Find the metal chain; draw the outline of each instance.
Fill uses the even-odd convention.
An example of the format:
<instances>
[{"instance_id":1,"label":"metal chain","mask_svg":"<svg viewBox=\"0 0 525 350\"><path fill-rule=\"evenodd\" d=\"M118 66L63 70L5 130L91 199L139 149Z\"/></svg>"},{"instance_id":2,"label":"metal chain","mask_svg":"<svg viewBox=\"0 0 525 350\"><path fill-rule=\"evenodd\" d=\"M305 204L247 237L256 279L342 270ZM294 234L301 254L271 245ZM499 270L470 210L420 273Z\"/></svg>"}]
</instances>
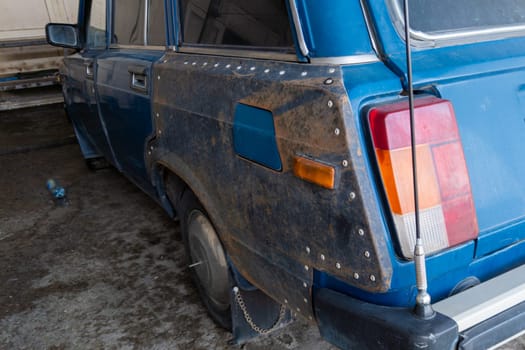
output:
<instances>
[{"instance_id":1,"label":"metal chain","mask_svg":"<svg viewBox=\"0 0 525 350\"><path fill-rule=\"evenodd\" d=\"M257 325L250 316L245 303L241 295L239 288L236 285L233 289L235 299L241 310L243 314L246 321L252 329L256 332L261 335L265 335L270 333L276 329L277 329L279 325L285 317L286 307L282 304L280 305L279 316L278 318L270 328L263 328Z\"/></svg>"}]
</instances>

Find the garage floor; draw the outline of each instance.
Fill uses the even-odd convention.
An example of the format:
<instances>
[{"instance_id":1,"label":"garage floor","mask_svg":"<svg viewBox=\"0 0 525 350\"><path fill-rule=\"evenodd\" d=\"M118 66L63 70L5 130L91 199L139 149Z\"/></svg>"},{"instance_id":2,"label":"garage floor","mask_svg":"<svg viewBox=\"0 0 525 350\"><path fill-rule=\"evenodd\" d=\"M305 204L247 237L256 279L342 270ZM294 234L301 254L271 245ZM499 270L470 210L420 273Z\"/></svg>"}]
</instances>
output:
<instances>
[{"instance_id":1,"label":"garage floor","mask_svg":"<svg viewBox=\"0 0 525 350\"><path fill-rule=\"evenodd\" d=\"M239 349L227 344L230 334L214 325L207 315L190 280L183 253L178 224L170 220L158 205L112 168L92 172L87 170L72 135L72 131L59 105L0 113L0 349ZM321 339L316 328L297 320L291 326L245 345L243 349L334 349ZM45 188L47 178L53 178L66 188L68 201L65 206L55 202ZM525 349L525 336L505 345L502 349Z\"/></svg>"},{"instance_id":2,"label":"garage floor","mask_svg":"<svg viewBox=\"0 0 525 350\"><path fill-rule=\"evenodd\" d=\"M178 224L172 221L157 204L112 168L94 172L87 170L60 105L0 113L0 280L0 349L236 349L227 345L230 334L214 325L207 315L190 280L183 253ZM244 349L332 349L330 345L320 339L316 329L297 321L290 327L246 345ZM64 206L54 202L44 185L50 177L67 189L68 204Z\"/></svg>"}]
</instances>

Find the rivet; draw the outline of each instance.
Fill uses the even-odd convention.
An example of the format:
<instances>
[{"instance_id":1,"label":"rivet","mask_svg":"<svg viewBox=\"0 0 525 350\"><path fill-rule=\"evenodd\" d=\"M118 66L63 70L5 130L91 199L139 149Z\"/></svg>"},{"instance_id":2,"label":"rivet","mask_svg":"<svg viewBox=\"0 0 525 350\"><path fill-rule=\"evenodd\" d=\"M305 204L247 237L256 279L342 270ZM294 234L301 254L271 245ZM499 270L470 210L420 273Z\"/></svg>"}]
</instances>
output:
<instances>
[{"instance_id":1,"label":"rivet","mask_svg":"<svg viewBox=\"0 0 525 350\"><path fill-rule=\"evenodd\" d=\"M347 167L348 165L348 161L347 160L343 160L342 163L343 167Z\"/></svg>"},{"instance_id":2,"label":"rivet","mask_svg":"<svg viewBox=\"0 0 525 350\"><path fill-rule=\"evenodd\" d=\"M296 308L297 312L301 312L301 309L300 308Z\"/></svg>"},{"instance_id":3,"label":"rivet","mask_svg":"<svg viewBox=\"0 0 525 350\"><path fill-rule=\"evenodd\" d=\"M193 61L192 66L196 66L196 64L198 63L194 62Z\"/></svg>"},{"instance_id":4,"label":"rivet","mask_svg":"<svg viewBox=\"0 0 525 350\"><path fill-rule=\"evenodd\" d=\"M285 71L283 70L279 72L279 75L284 75L285 73Z\"/></svg>"},{"instance_id":5,"label":"rivet","mask_svg":"<svg viewBox=\"0 0 525 350\"><path fill-rule=\"evenodd\" d=\"M169 60L165 59L164 58L163 63L167 63L168 61Z\"/></svg>"},{"instance_id":6,"label":"rivet","mask_svg":"<svg viewBox=\"0 0 525 350\"><path fill-rule=\"evenodd\" d=\"M186 61L185 60L184 65L188 65L189 63L190 62Z\"/></svg>"},{"instance_id":7,"label":"rivet","mask_svg":"<svg viewBox=\"0 0 525 350\"><path fill-rule=\"evenodd\" d=\"M286 299L284 299L285 304L288 304L288 300Z\"/></svg>"},{"instance_id":8,"label":"rivet","mask_svg":"<svg viewBox=\"0 0 525 350\"><path fill-rule=\"evenodd\" d=\"M360 236L364 236L364 230L362 229L360 229L359 228L358 233Z\"/></svg>"},{"instance_id":9,"label":"rivet","mask_svg":"<svg viewBox=\"0 0 525 350\"><path fill-rule=\"evenodd\" d=\"M370 275L370 279L373 283L374 282L376 281L376 277L374 275Z\"/></svg>"},{"instance_id":10,"label":"rivet","mask_svg":"<svg viewBox=\"0 0 525 350\"><path fill-rule=\"evenodd\" d=\"M241 66L237 66L236 69L239 70L243 67Z\"/></svg>"},{"instance_id":11,"label":"rivet","mask_svg":"<svg viewBox=\"0 0 525 350\"><path fill-rule=\"evenodd\" d=\"M159 135L163 133L162 132L161 130L158 130L158 133Z\"/></svg>"},{"instance_id":12,"label":"rivet","mask_svg":"<svg viewBox=\"0 0 525 350\"><path fill-rule=\"evenodd\" d=\"M302 77L307 76L308 73L305 71L304 70L301 74L301 76L304 76Z\"/></svg>"},{"instance_id":13,"label":"rivet","mask_svg":"<svg viewBox=\"0 0 525 350\"><path fill-rule=\"evenodd\" d=\"M255 71L256 67L251 67L250 69L251 71Z\"/></svg>"},{"instance_id":14,"label":"rivet","mask_svg":"<svg viewBox=\"0 0 525 350\"><path fill-rule=\"evenodd\" d=\"M364 255L366 258L370 258L370 252L368 251L366 251L365 250Z\"/></svg>"},{"instance_id":15,"label":"rivet","mask_svg":"<svg viewBox=\"0 0 525 350\"><path fill-rule=\"evenodd\" d=\"M333 84L334 80L333 82L333 79L329 78L325 80L324 83L325 85L329 85Z\"/></svg>"},{"instance_id":16,"label":"rivet","mask_svg":"<svg viewBox=\"0 0 525 350\"><path fill-rule=\"evenodd\" d=\"M228 64L227 63L226 68L230 68L231 66L231 64Z\"/></svg>"},{"instance_id":17,"label":"rivet","mask_svg":"<svg viewBox=\"0 0 525 350\"><path fill-rule=\"evenodd\" d=\"M207 64L209 63L205 62L204 61L203 66L207 66Z\"/></svg>"},{"instance_id":18,"label":"rivet","mask_svg":"<svg viewBox=\"0 0 525 350\"><path fill-rule=\"evenodd\" d=\"M359 275L356 271L353 275L353 278L357 280L358 279L361 277Z\"/></svg>"},{"instance_id":19,"label":"rivet","mask_svg":"<svg viewBox=\"0 0 525 350\"><path fill-rule=\"evenodd\" d=\"M338 128L337 127L334 131L334 133L336 136L340 135L340 129Z\"/></svg>"},{"instance_id":20,"label":"rivet","mask_svg":"<svg viewBox=\"0 0 525 350\"><path fill-rule=\"evenodd\" d=\"M308 288L308 284L305 282L303 282L303 286L304 288Z\"/></svg>"},{"instance_id":21,"label":"rivet","mask_svg":"<svg viewBox=\"0 0 525 350\"><path fill-rule=\"evenodd\" d=\"M306 249L306 251L309 255L311 251L310 247L307 246Z\"/></svg>"},{"instance_id":22,"label":"rivet","mask_svg":"<svg viewBox=\"0 0 525 350\"><path fill-rule=\"evenodd\" d=\"M161 76L159 74L157 78L159 81L161 78Z\"/></svg>"},{"instance_id":23,"label":"rivet","mask_svg":"<svg viewBox=\"0 0 525 350\"><path fill-rule=\"evenodd\" d=\"M350 200L354 200L356 197L356 196L355 192L350 192L349 196Z\"/></svg>"},{"instance_id":24,"label":"rivet","mask_svg":"<svg viewBox=\"0 0 525 350\"><path fill-rule=\"evenodd\" d=\"M152 146L150 146L150 150L152 150L153 152L154 148L153 146Z\"/></svg>"},{"instance_id":25,"label":"rivet","mask_svg":"<svg viewBox=\"0 0 525 350\"><path fill-rule=\"evenodd\" d=\"M157 119L160 115L159 113L156 113L156 114Z\"/></svg>"},{"instance_id":26,"label":"rivet","mask_svg":"<svg viewBox=\"0 0 525 350\"><path fill-rule=\"evenodd\" d=\"M148 151L148 155L151 155L151 151Z\"/></svg>"},{"instance_id":27,"label":"rivet","mask_svg":"<svg viewBox=\"0 0 525 350\"><path fill-rule=\"evenodd\" d=\"M334 68L330 68L328 72L330 73L334 73L335 71L335 69Z\"/></svg>"},{"instance_id":28,"label":"rivet","mask_svg":"<svg viewBox=\"0 0 525 350\"><path fill-rule=\"evenodd\" d=\"M305 298L303 299L304 303L306 303L307 305L308 301L306 298Z\"/></svg>"},{"instance_id":29,"label":"rivet","mask_svg":"<svg viewBox=\"0 0 525 350\"><path fill-rule=\"evenodd\" d=\"M334 104L332 100L329 100L327 104L329 108L332 108Z\"/></svg>"},{"instance_id":30,"label":"rivet","mask_svg":"<svg viewBox=\"0 0 525 350\"><path fill-rule=\"evenodd\" d=\"M269 73L270 71L270 69L266 69L265 68L264 73Z\"/></svg>"},{"instance_id":31,"label":"rivet","mask_svg":"<svg viewBox=\"0 0 525 350\"><path fill-rule=\"evenodd\" d=\"M337 269L341 269L341 265L338 261L335 266L336 266Z\"/></svg>"},{"instance_id":32,"label":"rivet","mask_svg":"<svg viewBox=\"0 0 525 350\"><path fill-rule=\"evenodd\" d=\"M304 266L304 267L307 272L309 270L309 266L307 265Z\"/></svg>"},{"instance_id":33,"label":"rivet","mask_svg":"<svg viewBox=\"0 0 525 350\"><path fill-rule=\"evenodd\" d=\"M326 259L324 254L321 254L320 257L322 261L326 261L324 260Z\"/></svg>"},{"instance_id":34,"label":"rivet","mask_svg":"<svg viewBox=\"0 0 525 350\"><path fill-rule=\"evenodd\" d=\"M220 64L219 63L215 63L214 66L215 68L219 67Z\"/></svg>"}]
</instances>

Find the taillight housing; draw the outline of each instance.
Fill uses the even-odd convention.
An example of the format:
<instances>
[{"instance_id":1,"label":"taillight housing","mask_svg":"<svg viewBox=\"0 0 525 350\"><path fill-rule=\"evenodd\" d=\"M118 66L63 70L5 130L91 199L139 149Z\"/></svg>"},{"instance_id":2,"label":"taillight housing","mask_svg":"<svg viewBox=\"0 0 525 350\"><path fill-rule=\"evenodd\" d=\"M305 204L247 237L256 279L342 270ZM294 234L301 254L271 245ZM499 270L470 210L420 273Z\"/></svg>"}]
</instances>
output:
<instances>
[{"instance_id":1,"label":"taillight housing","mask_svg":"<svg viewBox=\"0 0 525 350\"><path fill-rule=\"evenodd\" d=\"M477 238L479 230L473 201L469 177L453 108L449 101L431 97L415 99L414 108L420 222L421 232L427 254L434 252ZM370 127L379 169L396 230L402 256L406 258L412 258L416 235L415 230L415 213L411 153L410 118L408 101L403 101L372 108L369 112Z\"/></svg>"}]
</instances>

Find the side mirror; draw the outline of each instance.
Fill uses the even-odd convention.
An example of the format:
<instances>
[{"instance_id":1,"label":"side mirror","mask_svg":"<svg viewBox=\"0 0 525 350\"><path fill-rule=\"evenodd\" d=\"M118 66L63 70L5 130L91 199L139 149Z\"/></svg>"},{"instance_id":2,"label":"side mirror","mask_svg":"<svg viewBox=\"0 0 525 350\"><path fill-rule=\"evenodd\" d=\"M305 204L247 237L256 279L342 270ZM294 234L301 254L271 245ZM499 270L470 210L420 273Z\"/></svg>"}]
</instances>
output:
<instances>
[{"instance_id":1,"label":"side mirror","mask_svg":"<svg viewBox=\"0 0 525 350\"><path fill-rule=\"evenodd\" d=\"M81 48L79 37L78 28L74 25L70 24L66 24L48 23L45 28L47 41L50 45L68 48L77 49Z\"/></svg>"}]
</instances>

